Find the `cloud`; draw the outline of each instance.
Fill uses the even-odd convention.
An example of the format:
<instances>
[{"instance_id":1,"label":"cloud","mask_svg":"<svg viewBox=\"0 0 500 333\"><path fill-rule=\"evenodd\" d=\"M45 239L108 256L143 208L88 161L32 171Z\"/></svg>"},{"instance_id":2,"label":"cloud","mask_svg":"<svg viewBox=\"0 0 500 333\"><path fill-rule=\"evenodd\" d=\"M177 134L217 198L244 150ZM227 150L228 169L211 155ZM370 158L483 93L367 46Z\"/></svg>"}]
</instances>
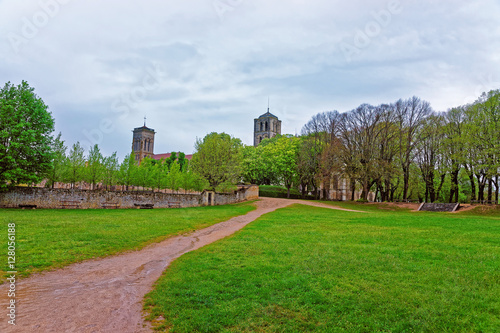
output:
<instances>
[{"instance_id":1,"label":"cloud","mask_svg":"<svg viewBox=\"0 0 500 333\"><path fill-rule=\"evenodd\" d=\"M27 80L50 107L56 120L56 126L68 143L97 141L106 154L116 151L122 158L131 148L131 129L141 125L145 114L149 123L157 132L156 152L179 150L192 153L195 139L213 131L226 132L241 138L247 144L252 144L253 119L266 111L270 95L272 112L282 119L284 132L295 134L315 113L327 110L347 111L363 103L378 104L416 95L431 102L436 111L462 104L483 91L500 87L500 29L497 23L500 12L500 4L492 0L466 1L434 0L325 1L202 0L186 1L101 1L57 0L25 1L5 0L0 2L0 50L0 78L5 82ZM353 46L354 53L346 58L345 45ZM112 130L101 131L107 123L112 123Z\"/></svg>"}]
</instances>

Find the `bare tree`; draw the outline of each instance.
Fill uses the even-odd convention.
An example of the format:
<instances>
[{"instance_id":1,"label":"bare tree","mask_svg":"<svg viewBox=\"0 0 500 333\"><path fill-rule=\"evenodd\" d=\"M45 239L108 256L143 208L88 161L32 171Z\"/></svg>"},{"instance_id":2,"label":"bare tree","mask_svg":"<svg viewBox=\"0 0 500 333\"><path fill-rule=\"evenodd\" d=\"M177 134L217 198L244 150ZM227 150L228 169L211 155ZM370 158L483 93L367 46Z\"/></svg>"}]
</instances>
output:
<instances>
[{"instance_id":1,"label":"bare tree","mask_svg":"<svg viewBox=\"0 0 500 333\"><path fill-rule=\"evenodd\" d=\"M401 165L403 176L403 200L408 200L408 193L410 174L410 166L414 159L415 149L419 139L420 130L424 120L432 111L429 103L414 96L407 100L398 100L394 105L394 109L396 113L399 136L399 158Z\"/></svg>"}]
</instances>

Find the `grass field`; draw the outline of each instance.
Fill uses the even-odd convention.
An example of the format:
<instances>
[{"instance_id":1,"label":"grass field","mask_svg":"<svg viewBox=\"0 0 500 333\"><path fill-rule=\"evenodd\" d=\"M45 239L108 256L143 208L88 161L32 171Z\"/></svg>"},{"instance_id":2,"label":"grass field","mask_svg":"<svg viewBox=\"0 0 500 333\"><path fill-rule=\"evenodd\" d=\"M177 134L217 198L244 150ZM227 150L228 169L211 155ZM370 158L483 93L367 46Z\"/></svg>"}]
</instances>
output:
<instances>
[{"instance_id":1,"label":"grass field","mask_svg":"<svg viewBox=\"0 0 500 333\"><path fill-rule=\"evenodd\" d=\"M439 213L416 213L398 209L394 211L379 210L374 206L343 203L346 208L365 209L371 213L365 214L337 211L298 205L267 214L230 237L183 256L172 264L157 283L154 290L146 297L145 308L159 329L174 332L500 332L500 215L481 216Z\"/></svg>"},{"instance_id":2,"label":"grass field","mask_svg":"<svg viewBox=\"0 0 500 333\"><path fill-rule=\"evenodd\" d=\"M76 262L91 258L104 256L127 250L140 248L150 243L160 241L170 236L187 232L227 220L234 216L245 214L256 208L250 203L232 205L196 208L176 209L128 210L26 210L0 209L0 224L4 230L4 241L1 247L2 251L0 269L0 281L4 281L7 261L7 223L16 223L16 267L20 277L25 277L34 272L61 267Z\"/></svg>"}]
</instances>

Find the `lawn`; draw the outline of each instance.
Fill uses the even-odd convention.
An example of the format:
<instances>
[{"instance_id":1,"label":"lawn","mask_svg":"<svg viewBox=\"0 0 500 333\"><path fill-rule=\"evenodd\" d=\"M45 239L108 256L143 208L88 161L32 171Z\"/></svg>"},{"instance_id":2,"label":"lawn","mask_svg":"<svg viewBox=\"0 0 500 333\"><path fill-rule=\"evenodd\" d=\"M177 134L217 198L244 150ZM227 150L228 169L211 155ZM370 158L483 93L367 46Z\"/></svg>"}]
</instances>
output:
<instances>
[{"instance_id":1,"label":"lawn","mask_svg":"<svg viewBox=\"0 0 500 333\"><path fill-rule=\"evenodd\" d=\"M370 214L362 214L296 205L267 214L230 237L183 256L169 267L145 299L145 310L158 329L174 332L500 332L500 217L496 216L481 216L440 213L377 210L376 207L350 204L349 208L366 208Z\"/></svg>"},{"instance_id":2,"label":"lawn","mask_svg":"<svg viewBox=\"0 0 500 333\"><path fill-rule=\"evenodd\" d=\"M34 272L65 266L69 264L91 258L106 256L127 250L138 249L152 242L158 242L171 236L206 227L238 215L242 215L256 208L250 203L232 205L179 209L123 210L34 210L0 209L0 224L4 230L5 235L0 258L4 263L0 266L0 280L5 277L7 258L7 224L16 223L16 268L20 277L25 277Z\"/></svg>"}]
</instances>

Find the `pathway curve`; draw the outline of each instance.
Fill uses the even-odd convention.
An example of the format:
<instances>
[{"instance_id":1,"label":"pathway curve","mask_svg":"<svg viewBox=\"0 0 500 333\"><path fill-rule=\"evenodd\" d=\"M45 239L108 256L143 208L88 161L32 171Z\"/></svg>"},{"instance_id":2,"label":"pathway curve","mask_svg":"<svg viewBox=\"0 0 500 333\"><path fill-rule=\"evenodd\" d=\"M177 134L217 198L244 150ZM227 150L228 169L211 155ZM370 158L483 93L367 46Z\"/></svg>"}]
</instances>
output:
<instances>
[{"instance_id":1,"label":"pathway curve","mask_svg":"<svg viewBox=\"0 0 500 333\"><path fill-rule=\"evenodd\" d=\"M151 290L153 284L172 261L187 252L192 251L230 235L241 229L264 214L297 203L333 209L347 210L320 203L294 200L263 198L256 202L257 209L249 213L189 234L173 237L159 243L150 245L141 250L75 264L59 270L34 275L18 282L16 287L17 311L16 326L8 324L6 317L8 287L6 283L0 287L0 332L114 332L151 332L150 327L145 324L142 317L142 302L145 294Z\"/></svg>"}]
</instances>

